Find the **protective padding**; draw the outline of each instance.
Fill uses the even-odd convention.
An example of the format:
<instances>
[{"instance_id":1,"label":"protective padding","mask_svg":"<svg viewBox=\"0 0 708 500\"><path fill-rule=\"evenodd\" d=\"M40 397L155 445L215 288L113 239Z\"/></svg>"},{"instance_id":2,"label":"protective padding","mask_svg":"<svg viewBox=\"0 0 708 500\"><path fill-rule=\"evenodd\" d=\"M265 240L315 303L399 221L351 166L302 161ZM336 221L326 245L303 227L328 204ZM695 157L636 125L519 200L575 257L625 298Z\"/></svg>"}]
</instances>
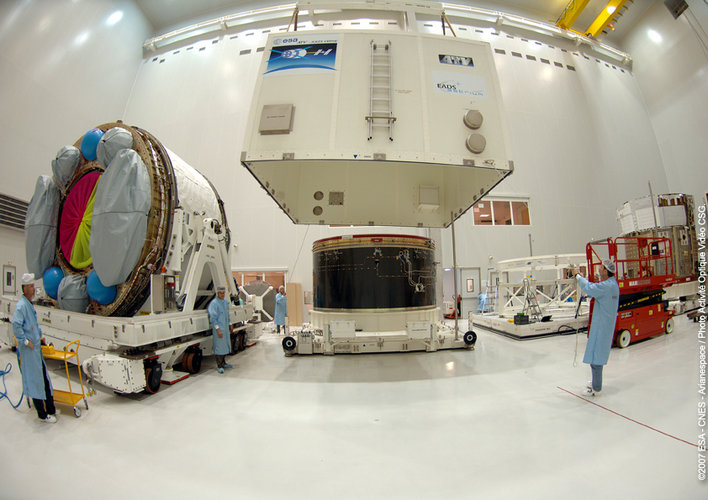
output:
<instances>
[{"instance_id":1,"label":"protective padding","mask_svg":"<svg viewBox=\"0 0 708 500\"><path fill-rule=\"evenodd\" d=\"M25 223L25 247L28 271L36 276L42 276L45 270L54 264L56 249L57 214L59 206L60 190L52 181L50 176L43 175L38 178L33 196L28 207Z\"/></svg>"},{"instance_id":2,"label":"protective padding","mask_svg":"<svg viewBox=\"0 0 708 500\"><path fill-rule=\"evenodd\" d=\"M85 312L89 304L89 299L86 287L86 279L80 275L68 275L63 278L60 283L58 289L58 296L57 298L59 306L62 309L81 313Z\"/></svg>"},{"instance_id":3,"label":"protective padding","mask_svg":"<svg viewBox=\"0 0 708 500\"><path fill-rule=\"evenodd\" d=\"M100 164L107 168L118 152L123 149L132 149L133 145L133 136L129 131L120 127L115 127L108 130L101 138L98 143L97 150L97 158Z\"/></svg>"},{"instance_id":4,"label":"protective padding","mask_svg":"<svg viewBox=\"0 0 708 500\"><path fill-rule=\"evenodd\" d=\"M97 183L101 175L99 172L91 172L77 181L67 195L63 204L61 218L59 225L59 237L60 247L65 257L74 268L80 269L86 267L92 263L92 258L89 248L95 192Z\"/></svg>"},{"instance_id":5,"label":"protective padding","mask_svg":"<svg viewBox=\"0 0 708 500\"><path fill-rule=\"evenodd\" d=\"M97 187L93 212L93 229L91 233L89 246L93 261L94 268L104 286L116 285L124 282L135 268L144 246L147 232L148 215L151 203L151 186L148 171L137 152L127 149L121 149L117 154L104 173Z\"/></svg>"},{"instance_id":6,"label":"protective padding","mask_svg":"<svg viewBox=\"0 0 708 500\"><path fill-rule=\"evenodd\" d=\"M58 186L63 190L65 190L73 176L79 163L81 154L77 148L73 146L64 146L58 151L56 158L52 162L52 168L54 179Z\"/></svg>"}]
</instances>

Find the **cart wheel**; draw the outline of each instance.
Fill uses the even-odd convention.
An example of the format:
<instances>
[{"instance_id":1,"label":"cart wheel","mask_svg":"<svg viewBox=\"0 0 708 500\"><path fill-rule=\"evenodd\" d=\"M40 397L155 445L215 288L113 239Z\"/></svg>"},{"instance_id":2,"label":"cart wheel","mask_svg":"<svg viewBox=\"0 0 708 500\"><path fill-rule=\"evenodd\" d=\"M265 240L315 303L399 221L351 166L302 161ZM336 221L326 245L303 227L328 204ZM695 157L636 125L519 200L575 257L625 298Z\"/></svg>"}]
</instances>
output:
<instances>
[{"instance_id":1,"label":"cart wheel","mask_svg":"<svg viewBox=\"0 0 708 500\"><path fill-rule=\"evenodd\" d=\"M73 411L76 418L79 418L81 415L81 410L77 407L73 407Z\"/></svg>"},{"instance_id":2,"label":"cart wheel","mask_svg":"<svg viewBox=\"0 0 708 500\"><path fill-rule=\"evenodd\" d=\"M284 338L282 342L282 346L285 351L292 351L294 350L296 346L296 342L294 338L290 336L288 336Z\"/></svg>"},{"instance_id":3,"label":"cart wheel","mask_svg":"<svg viewBox=\"0 0 708 500\"><path fill-rule=\"evenodd\" d=\"M673 318L669 318L666 322L665 329L666 334L671 334L673 331L674 327L674 323Z\"/></svg>"},{"instance_id":4,"label":"cart wheel","mask_svg":"<svg viewBox=\"0 0 708 500\"><path fill-rule=\"evenodd\" d=\"M146 382L146 386L145 390L150 394L154 394L159 391L160 387L161 379L161 373L162 371L160 365L152 365L154 366L147 367L145 371Z\"/></svg>"},{"instance_id":5,"label":"cart wheel","mask_svg":"<svg viewBox=\"0 0 708 500\"><path fill-rule=\"evenodd\" d=\"M476 342L477 340L477 336L475 332L470 330L465 333L463 337L464 343L469 346L473 346Z\"/></svg>"},{"instance_id":6,"label":"cart wheel","mask_svg":"<svg viewBox=\"0 0 708 500\"><path fill-rule=\"evenodd\" d=\"M193 353L189 352L187 352L183 355L181 363L184 370L188 372L188 373L192 373L193 367L192 369L192 365Z\"/></svg>"},{"instance_id":7,"label":"cart wheel","mask_svg":"<svg viewBox=\"0 0 708 500\"><path fill-rule=\"evenodd\" d=\"M630 343L631 339L631 335L629 331L627 330L622 330L617 336L616 343L618 347L622 348L626 348Z\"/></svg>"},{"instance_id":8,"label":"cart wheel","mask_svg":"<svg viewBox=\"0 0 708 500\"><path fill-rule=\"evenodd\" d=\"M84 399L85 407L87 411L89 408L88 403L86 399Z\"/></svg>"},{"instance_id":9,"label":"cart wheel","mask_svg":"<svg viewBox=\"0 0 708 500\"><path fill-rule=\"evenodd\" d=\"M194 374L198 373L200 371L202 360L202 350L197 350L191 353L190 365L190 369L189 373Z\"/></svg>"}]
</instances>

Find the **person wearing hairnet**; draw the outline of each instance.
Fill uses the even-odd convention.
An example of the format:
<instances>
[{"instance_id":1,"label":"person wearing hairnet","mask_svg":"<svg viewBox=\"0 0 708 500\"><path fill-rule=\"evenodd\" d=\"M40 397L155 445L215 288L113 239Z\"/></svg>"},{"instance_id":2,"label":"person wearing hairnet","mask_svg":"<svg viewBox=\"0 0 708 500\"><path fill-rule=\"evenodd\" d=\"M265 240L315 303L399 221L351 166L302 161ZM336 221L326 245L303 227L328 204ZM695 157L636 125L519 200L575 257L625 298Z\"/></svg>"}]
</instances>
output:
<instances>
[{"instance_id":1,"label":"person wearing hairnet","mask_svg":"<svg viewBox=\"0 0 708 500\"><path fill-rule=\"evenodd\" d=\"M281 325L283 328L283 332L285 335L285 318L287 315L287 301L286 294L284 286L280 286L276 295L275 304L274 322L277 328L277 333L280 333Z\"/></svg>"},{"instance_id":2,"label":"person wearing hairnet","mask_svg":"<svg viewBox=\"0 0 708 500\"><path fill-rule=\"evenodd\" d=\"M13 332L17 340L21 364L21 370L24 394L32 399L39 419L45 423L57 423L56 412L53 397L53 389L47 373L46 365L41 353L42 332L38 324L36 311L31 301L35 294L35 274L25 273L21 279L23 296L19 300L14 313L12 322Z\"/></svg>"},{"instance_id":3,"label":"person wearing hairnet","mask_svg":"<svg viewBox=\"0 0 708 500\"><path fill-rule=\"evenodd\" d=\"M229 302L225 298L226 288L220 285L217 289L217 297L212 300L208 307L208 313L209 319L212 325L213 341L213 348L217 363L217 371L224 374L224 369L232 368L233 366L225 361L225 356L231 352L231 340L230 333L233 333L233 328L230 323ZM225 334L228 330L229 334Z\"/></svg>"},{"instance_id":4,"label":"person wearing hairnet","mask_svg":"<svg viewBox=\"0 0 708 500\"><path fill-rule=\"evenodd\" d=\"M586 295L595 299L591 320L591 325L583 361L591 366L592 379L586 389L586 396L596 396L602 391L602 380L603 366L607 364L609 356L616 323L619 299L619 287L614 275L616 271L616 264L611 259L604 259L599 271L600 281L596 283L591 283L580 274L576 274L577 281L581 289Z\"/></svg>"}]
</instances>

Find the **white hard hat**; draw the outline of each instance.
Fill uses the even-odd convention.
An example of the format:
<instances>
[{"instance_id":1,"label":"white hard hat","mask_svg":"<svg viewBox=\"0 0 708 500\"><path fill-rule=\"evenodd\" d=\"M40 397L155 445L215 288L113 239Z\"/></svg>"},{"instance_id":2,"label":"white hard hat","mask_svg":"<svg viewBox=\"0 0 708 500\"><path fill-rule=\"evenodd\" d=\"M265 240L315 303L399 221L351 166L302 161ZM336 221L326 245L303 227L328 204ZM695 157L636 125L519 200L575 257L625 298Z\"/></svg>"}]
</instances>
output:
<instances>
[{"instance_id":1,"label":"white hard hat","mask_svg":"<svg viewBox=\"0 0 708 500\"><path fill-rule=\"evenodd\" d=\"M604 259L602 262L603 266L610 272L613 274L617 273L616 272L616 266L614 262L612 260L608 259Z\"/></svg>"},{"instance_id":2,"label":"white hard hat","mask_svg":"<svg viewBox=\"0 0 708 500\"><path fill-rule=\"evenodd\" d=\"M34 284L36 280L34 274L30 273L26 273L22 275L21 280L21 284L23 285L27 285Z\"/></svg>"}]
</instances>

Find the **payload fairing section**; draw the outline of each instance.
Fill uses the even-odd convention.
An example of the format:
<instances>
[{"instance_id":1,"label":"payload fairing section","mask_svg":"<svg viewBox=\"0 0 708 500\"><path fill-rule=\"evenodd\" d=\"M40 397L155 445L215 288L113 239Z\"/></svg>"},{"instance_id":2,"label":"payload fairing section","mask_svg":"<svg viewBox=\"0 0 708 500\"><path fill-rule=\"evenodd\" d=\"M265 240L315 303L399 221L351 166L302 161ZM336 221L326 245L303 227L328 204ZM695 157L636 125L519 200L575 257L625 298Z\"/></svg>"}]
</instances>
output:
<instances>
[{"instance_id":1,"label":"payload fairing section","mask_svg":"<svg viewBox=\"0 0 708 500\"><path fill-rule=\"evenodd\" d=\"M295 224L345 224L420 227L446 227L513 171L501 104L501 93L490 45L469 40L405 32L321 31L269 35L260 69L241 161Z\"/></svg>"},{"instance_id":2,"label":"payload fairing section","mask_svg":"<svg viewBox=\"0 0 708 500\"><path fill-rule=\"evenodd\" d=\"M318 31L269 35L259 73L241 161L292 221L298 224L427 227L447 227L514 171L510 158L498 79L489 43L401 31ZM435 302L433 240L411 236L366 234L318 241L313 245L314 301L312 323L282 340L286 354L435 350L454 347L473 347L477 335L470 331L462 335L442 324Z\"/></svg>"},{"instance_id":3,"label":"payload fairing section","mask_svg":"<svg viewBox=\"0 0 708 500\"><path fill-rule=\"evenodd\" d=\"M79 338L84 369L91 378L119 392L158 391L161 381L171 383L199 370L203 354L212 354L211 331L205 308L219 286L226 286L234 298L238 295L231 273L228 253L230 234L220 197L209 181L146 131L117 122L100 125L83 135L73 146L62 147L52 164L53 176L39 176L26 220L26 253L29 271L42 278L47 297L37 305L38 319L49 342L60 348ZM252 306L230 306L231 321L244 331L253 313ZM17 299L3 297L0 311L10 317ZM176 372L172 367L179 362L184 372Z\"/></svg>"},{"instance_id":4,"label":"payload fairing section","mask_svg":"<svg viewBox=\"0 0 708 500\"><path fill-rule=\"evenodd\" d=\"M433 351L450 348L472 348L476 341L476 334L470 331L460 335L439 321L440 312L436 305L436 272L434 262L435 243L428 238L409 235L369 234L329 238L313 242L314 301L310 324L282 340L286 354L302 354L371 353L401 351Z\"/></svg>"}]
</instances>

